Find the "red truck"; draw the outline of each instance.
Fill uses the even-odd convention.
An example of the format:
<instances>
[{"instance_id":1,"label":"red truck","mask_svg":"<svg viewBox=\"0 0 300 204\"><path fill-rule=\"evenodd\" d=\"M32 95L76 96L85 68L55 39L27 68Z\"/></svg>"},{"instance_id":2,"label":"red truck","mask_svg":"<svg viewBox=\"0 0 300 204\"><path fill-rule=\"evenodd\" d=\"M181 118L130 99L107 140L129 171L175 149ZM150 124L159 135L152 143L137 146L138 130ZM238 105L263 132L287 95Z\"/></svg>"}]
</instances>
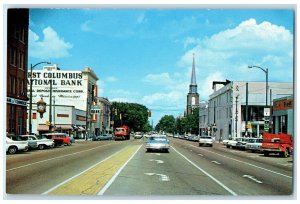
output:
<instances>
[{"instance_id":1,"label":"red truck","mask_svg":"<svg viewBox=\"0 0 300 204\"><path fill-rule=\"evenodd\" d=\"M121 139L122 140L129 140L130 138L130 128L128 126L124 125L123 126L117 127L114 132L115 140Z\"/></svg>"},{"instance_id":2,"label":"red truck","mask_svg":"<svg viewBox=\"0 0 300 204\"><path fill-rule=\"evenodd\" d=\"M277 134L265 133L264 131L263 135L262 150L265 156L268 156L270 152L271 153L277 153L280 155L284 157L289 157L293 150L293 139L291 135L282 133L281 134Z\"/></svg>"}]
</instances>

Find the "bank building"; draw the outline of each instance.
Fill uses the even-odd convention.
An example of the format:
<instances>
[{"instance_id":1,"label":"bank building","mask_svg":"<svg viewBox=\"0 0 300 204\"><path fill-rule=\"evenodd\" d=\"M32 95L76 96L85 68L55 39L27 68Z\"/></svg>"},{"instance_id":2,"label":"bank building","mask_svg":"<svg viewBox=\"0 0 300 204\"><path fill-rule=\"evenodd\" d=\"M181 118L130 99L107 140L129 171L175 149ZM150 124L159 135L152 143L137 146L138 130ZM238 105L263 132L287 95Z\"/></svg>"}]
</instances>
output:
<instances>
[{"instance_id":1,"label":"bank building","mask_svg":"<svg viewBox=\"0 0 300 204\"><path fill-rule=\"evenodd\" d=\"M28 72L28 96L30 99L30 92L32 91L32 104L28 103L28 110L31 106L31 115L28 115L27 126L27 130L32 130L32 133L37 134L41 134L47 132L65 132L76 138L89 138L96 134L99 128L97 124L99 123L97 113L96 111L90 111L95 107L101 107L97 106L98 88L97 84L98 78L91 67L86 67L81 71L61 70L56 63L48 66L44 66L42 70L33 70ZM42 101L46 103L46 111L41 118L41 113L37 113L37 103ZM30 82L32 82L32 90L30 88Z\"/></svg>"}]
</instances>

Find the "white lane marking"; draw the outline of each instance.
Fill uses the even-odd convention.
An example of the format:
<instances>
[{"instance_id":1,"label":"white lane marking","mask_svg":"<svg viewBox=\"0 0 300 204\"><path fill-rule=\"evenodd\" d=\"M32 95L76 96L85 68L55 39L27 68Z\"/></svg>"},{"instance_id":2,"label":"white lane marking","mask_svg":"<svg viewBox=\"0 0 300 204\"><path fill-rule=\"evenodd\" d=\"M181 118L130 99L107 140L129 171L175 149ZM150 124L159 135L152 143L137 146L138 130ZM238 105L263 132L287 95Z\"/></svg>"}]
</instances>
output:
<instances>
[{"instance_id":1,"label":"white lane marking","mask_svg":"<svg viewBox=\"0 0 300 204\"><path fill-rule=\"evenodd\" d=\"M215 163L219 165L222 164L216 161L212 161L210 162Z\"/></svg>"},{"instance_id":2,"label":"white lane marking","mask_svg":"<svg viewBox=\"0 0 300 204\"><path fill-rule=\"evenodd\" d=\"M240 160L225 156L221 154L207 150L208 149L201 149L201 150L210 152L228 159L230 159L244 164L254 167L270 172L281 176L289 178L293 178L293 177L283 174L282 174L278 172L267 169L253 164L245 162ZM191 145L189 145L194 147L196 148L195 146Z\"/></svg>"},{"instance_id":3,"label":"white lane marking","mask_svg":"<svg viewBox=\"0 0 300 204\"><path fill-rule=\"evenodd\" d=\"M106 184L98 193L97 195L103 195L105 192L111 185L117 177L129 162L136 154L140 149L142 146L141 144L140 146L135 152L124 164L116 173Z\"/></svg>"},{"instance_id":4,"label":"white lane marking","mask_svg":"<svg viewBox=\"0 0 300 204\"><path fill-rule=\"evenodd\" d=\"M156 161L158 165L159 164L164 163L164 161L160 160L149 159L149 161Z\"/></svg>"},{"instance_id":5,"label":"white lane marking","mask_svg":"<svg viewBox=\"0 0 300 204\"><path fill-rule=\"evenodd\" d=\"M237 194L232 190L218 180L208 173L194 163L178 151L173 147L171 145L171 149L172 148L180 155L193 165L195 167L198 169L213 180L222 187L226 190L231 194L235 196L237 196Z\"/></svg>"},{"instance_id":6,"label":"white lane marking","mask_svg":"<svg viewBox=\"0 0 300 204\"><path fill-rule=\"evenodd\" d=\"M247 175L243 175L244 178L248 178L256 182L261 184L262 183L264 182L258 180L255 178L253 177L255 176Z\"/></svg>"},{"instance_id":7,"label":"white lane marking","mask_svg":"<svg viewBox=\"0 0 300 204\"><path fill-rule=\"evenodd\" d=\"M99 164L109 159L120 152L122 150L124 149L119 150L118 152L116 152L108 157L95 164L83 171L64 181L55 186L41 194L43 195L47 194L52 191L59 187L60 186L66 183L76 177L86 172Z\"/></svg>"},{"instance_id":8,"label":"white lane marking","mask_svg":"<svg viewBox=\"0 0 300 204\"><path fill-rule=\"evenodd\" d=\"M158 155L159 157L160 153L150 153L153 154Z\"/></svg>"},{"instance_id":9,"label":"white lane marking","mask_svg":"<svg viewBox=\"0 0 300 204\"><path fill-rule=\"evenodd\" d=\"M82 153L83 152L91 151L92 150L102 147L111 145L113 144L106 144L108 145L97 146L97 147L86 150L81 151L69 154L68 154L61 156L56 157L49 159L44 160L36 162L35 162L28 164L13 168L5 170L8 171L6 172L10 171L26 167L41 163L57 159L59 159L70 156Z\"/></svg>"},{"instance_id":10,"label":"white lane marking","mask_svg":"<svg viewBox=\"0 0 300 204\"><path fill-rule=\"evenodd\" d=\"M151 176L155 175L159 176L159 180L162 181L170 181L169 177L167 175L154 173L143 173L146 175Z\"/></svg>"},{"instance_id":11,"label":"white lane marking","mask_svg":"<svg viewBox=\"0 0 300 204\"><path fill-rule=\"evenodd\" d=\"M202 154L197 154L202 157L204 156Z\"/></svg>"}]
</instances>

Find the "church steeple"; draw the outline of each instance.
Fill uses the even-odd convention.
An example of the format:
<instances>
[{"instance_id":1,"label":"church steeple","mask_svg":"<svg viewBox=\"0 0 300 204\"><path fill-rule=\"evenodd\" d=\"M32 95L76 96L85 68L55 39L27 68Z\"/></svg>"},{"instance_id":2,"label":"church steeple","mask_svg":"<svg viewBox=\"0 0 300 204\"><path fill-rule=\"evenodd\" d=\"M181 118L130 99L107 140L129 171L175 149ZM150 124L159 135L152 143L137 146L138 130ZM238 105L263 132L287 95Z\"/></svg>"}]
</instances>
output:
<instances>
[{"instance_id":1,"label":"church steeple","mask_svg":"<svg viewBox=\"0 0 300 204\"><path fill-rule=\"evenodd\" d=\"M195 69L195 65L194 52L193 54L193 63L192 67L191 80L189 88L189 93L197 93L197 87L196 78Z\"/></svg>"},{"instance_id":2,"label":"church steeple","mask_svg":"<svg viewBox=\"0 0 300 204\"><path fill-rule=\"evenodd\" d=\"M193 56L193 63L192 67L191 82L189 86L189 92L187 96L187 103L186 114L188 115L192 114L194 108L199 107L199 94L197 92L196 74L195 69L195 64L194 53Z\"/></svg>"}]
</instances>

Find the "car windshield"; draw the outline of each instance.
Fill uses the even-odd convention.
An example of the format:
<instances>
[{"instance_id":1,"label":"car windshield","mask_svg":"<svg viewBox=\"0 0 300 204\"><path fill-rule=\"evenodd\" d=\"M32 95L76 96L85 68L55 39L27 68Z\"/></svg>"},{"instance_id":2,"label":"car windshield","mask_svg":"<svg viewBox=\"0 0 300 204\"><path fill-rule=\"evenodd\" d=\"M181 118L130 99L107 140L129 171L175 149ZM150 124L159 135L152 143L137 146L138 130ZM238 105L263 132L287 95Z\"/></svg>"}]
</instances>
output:
<instances>
[{"instance_id":1,"label":"car windshield","mask_svg":"<svg viewBox=\"0 0 300 204\"><path fill-rule=\"evenodd\" d=\"M122 128L116 128L116 132L123 132L125 130Z\"/></svg>"},{"instance_id":2,"label":"car windshield","mask_svg":"<svg viewBox=\"0 0 300 204\"><path fill-rule=\"evenodd\" d=\"M150 137L148 140L148 141L153 142L167 142L167 138L163 137Z\"/></svg>"}]
</instances>

